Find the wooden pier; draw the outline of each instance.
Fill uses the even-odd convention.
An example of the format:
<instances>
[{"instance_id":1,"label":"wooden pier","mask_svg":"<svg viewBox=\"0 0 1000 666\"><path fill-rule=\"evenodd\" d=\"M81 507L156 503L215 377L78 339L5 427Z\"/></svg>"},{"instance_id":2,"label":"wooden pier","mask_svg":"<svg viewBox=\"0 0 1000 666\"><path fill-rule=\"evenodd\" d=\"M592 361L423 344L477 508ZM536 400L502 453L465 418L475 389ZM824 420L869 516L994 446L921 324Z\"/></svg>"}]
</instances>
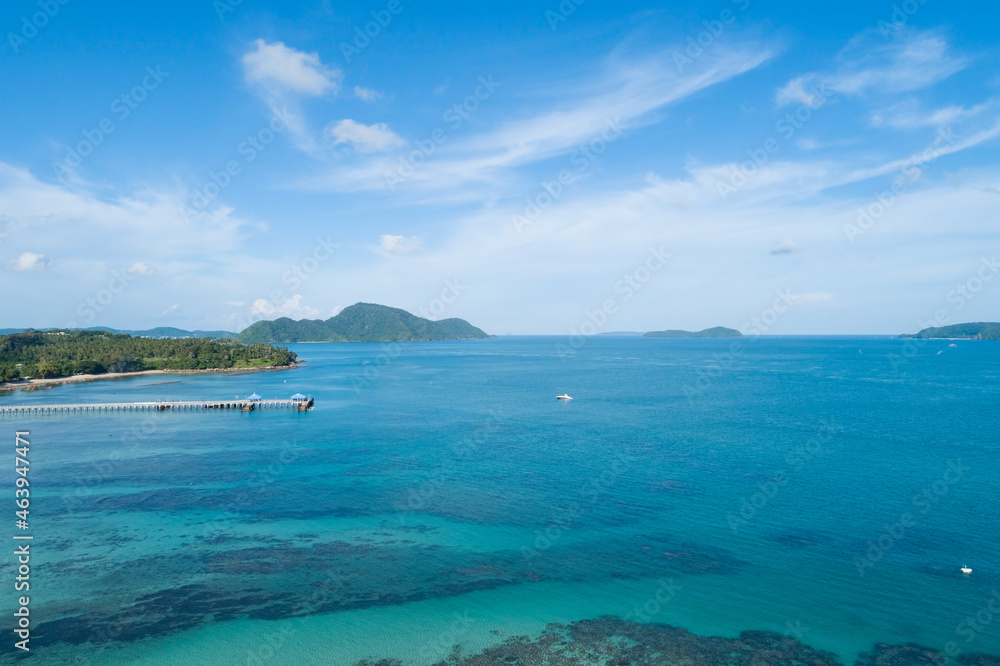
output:
<instances>
[{"instance_id":1,"label":"wooden pier","mask_svg":"<svg viewBox=\"0 0 1000 666\"><path fill-rule=\"evenodd\" d=\"M0 406L0 415L22 415L68 413L106 412L190 411L213 410L228 410L246 412L261 410L291 409L299 411L310 411L315 403L311 397L306 400L258 400L236 399L228 400L116 403L29 405Z\"/></svg>"}]
</instances>

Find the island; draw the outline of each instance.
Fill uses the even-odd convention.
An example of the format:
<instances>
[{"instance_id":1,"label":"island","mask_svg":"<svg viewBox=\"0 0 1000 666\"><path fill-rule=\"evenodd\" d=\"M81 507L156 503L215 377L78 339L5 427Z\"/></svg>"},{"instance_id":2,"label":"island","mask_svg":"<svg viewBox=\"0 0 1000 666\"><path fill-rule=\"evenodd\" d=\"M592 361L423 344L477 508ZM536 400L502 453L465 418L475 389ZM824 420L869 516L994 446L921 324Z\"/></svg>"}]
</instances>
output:
<instances>
[{"instance_id":1,"label":"island","mask_svg":"<svg viewBox=\"0 0 1000 666\"><path fill-rule=\"evenodd\" d=\"M1000 340L1000 323L992 322L974 322L938 327L926 328L915 334L904 334L899 337L903 338L928 339L960 339L983 340Z\"/></svg>"},{"instance_id":2,"label":"island","mask_svg":"<svg viewBox=\"0 0 1000 666\"><path fill-rule=\"evenodd\" d=\"M157 339L94 331L67 330L35 331L29 329L24 332L0 336L0 382L5 383L4 388L11 388L19 380L59 380L99 378L143 372L200 371L283 368L292 367L297 363L296 354L283 347L265 344L206 338Z\"/></svg>"},{"instance_id":3,"label":"island","mask_svg":"<svg viewBox=\"0 0 1000 666\"><path fill-rule=\"evenodd\" d=\"M375 304L358 303L346 308L336 315L326 320L296 320L285 318L256 322L234 337L236 341L248 343L348 342L402 342L488 339L493 337L462 319L454 318L435 321L416 316L404 310Z\"/></svg>"},{"instance_id":4,"label":"island","mask_svg":"<svg viewBox=\"0 0 1000 666\"><path fill-rule=\"evenodd\" d=\"M744 336L737 330L724 327L714 327L695 332L682 330L675 330L653 331L645 333L642 337L692 338L739 338Z\"/></svg>"},{"instance_id":5,"label":"island","mask_svg":"<svg viewBox=\"0 0 1000 666\"><path fill-rule=\"evenodd\" d=\"M178 338L206 338L217 339L232 338L237 334L230 331L210 331L196 330L192 331L171 327L160 327L144 330L127 330L104 327L92 327L84 329L75 328L69 329L38 329L16 328L0 329L0 335L5 335L23 332L27 330L37 330L42 332L62 330L69 330L76 331L80 330L129 335L134 337L174 339Z\"/></svg>"}]
</instances>

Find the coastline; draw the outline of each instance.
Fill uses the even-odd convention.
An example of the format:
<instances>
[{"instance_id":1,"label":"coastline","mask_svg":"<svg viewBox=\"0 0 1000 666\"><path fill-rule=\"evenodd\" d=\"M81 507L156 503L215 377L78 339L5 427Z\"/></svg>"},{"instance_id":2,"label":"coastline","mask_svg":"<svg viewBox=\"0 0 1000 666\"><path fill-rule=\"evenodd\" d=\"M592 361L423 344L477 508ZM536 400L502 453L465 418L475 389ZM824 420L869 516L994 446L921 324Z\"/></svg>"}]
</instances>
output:
<instances>
[{"instance_id":1,"label":"coastline","mask_svg":"<svg viewBox=\"0 0 1000 666\"><path fill-rule=\"evenodd\" d=\"M35 379L0 383L0 392L22 389L29 391L44 389L64 384L110 380L151 375L181 375L219 373L227 373L246 374L264 371L286 370L296 368L304 362L298 361L286 366L264 366L252 368L224 368L185 370L172 370L168 369L96 374L83 374L57 378Z\"/></svg>"}]
</instances>

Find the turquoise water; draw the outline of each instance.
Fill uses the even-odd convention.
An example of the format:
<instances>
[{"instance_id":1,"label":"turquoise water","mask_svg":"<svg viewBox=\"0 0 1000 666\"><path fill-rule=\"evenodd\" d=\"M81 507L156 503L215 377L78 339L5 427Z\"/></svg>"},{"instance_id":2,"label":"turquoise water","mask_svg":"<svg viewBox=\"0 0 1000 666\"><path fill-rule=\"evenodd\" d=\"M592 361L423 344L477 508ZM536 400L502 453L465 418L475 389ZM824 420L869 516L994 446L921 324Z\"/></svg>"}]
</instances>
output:
<instances>
[{"instance_id":1,"label":"turquoise water","mask_svg":"<svg viewBox=\"0 0 1000 666\"><path fill-rule=\"evenodd\" d=\"M731 341L597 337L565 357L566 339L516 336L485 341L402 345L326 344L293 346L307 364L300 369L237 375L150 376L5 395L0 404L227 398L256 392L269 399L307 392L317 398L314 412L100 414L0 418L12 444L14 429L32 431L32 660L44 664L346 664L393 657L411 665L439 662L458 644L466 656L521 635L535 640L551 622L566 626L605 616L682 628L697 636L735 638L748 629L774 632L851 663L875 645L915 643L940 652L952 641L962 652L1000 655L1000 616L988 608L1000 584L1000 411L1000 343L932 341L913 348L887 338L760 338L732 351ZM16 565L12 554L0 559L0 578L12 581ZM0 611L10 619L14 594L7 589ZM3 658L14 661L9 632ZM565 391L576 398L567 404L553 398Z\"/></svg>"}]
</instances>

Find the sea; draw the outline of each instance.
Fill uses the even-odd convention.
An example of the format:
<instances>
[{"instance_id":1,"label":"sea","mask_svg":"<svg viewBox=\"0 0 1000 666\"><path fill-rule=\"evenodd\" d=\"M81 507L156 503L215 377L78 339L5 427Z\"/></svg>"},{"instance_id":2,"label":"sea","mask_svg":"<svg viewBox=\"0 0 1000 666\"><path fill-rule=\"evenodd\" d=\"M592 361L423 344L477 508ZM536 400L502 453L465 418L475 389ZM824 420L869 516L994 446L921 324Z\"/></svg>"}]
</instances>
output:
<instances>
[{"instance_id":1,"label":"sea","mask_svg":"<svg viewBox=\"0 0 1000 666\"><path fill-rule=\"evenodd\" d=\"M280 399L300 392L315 398L314 410L87 413L0 417L0 436L6 440L7 547L0 560L1 663L198 665L665 664L1000 664L1000 343L867 337L770 337L721 339L510 337L454 342L292 345L305 364L281 371L146 376L3 394L0 405L227 399L251 394ZM30 432L30 528L15 528L15 431ZM30 591L15 592L17 535L30 534ZM30 653L15 647L21 595L29 597Z\"/></svg>"}]
</instances>

